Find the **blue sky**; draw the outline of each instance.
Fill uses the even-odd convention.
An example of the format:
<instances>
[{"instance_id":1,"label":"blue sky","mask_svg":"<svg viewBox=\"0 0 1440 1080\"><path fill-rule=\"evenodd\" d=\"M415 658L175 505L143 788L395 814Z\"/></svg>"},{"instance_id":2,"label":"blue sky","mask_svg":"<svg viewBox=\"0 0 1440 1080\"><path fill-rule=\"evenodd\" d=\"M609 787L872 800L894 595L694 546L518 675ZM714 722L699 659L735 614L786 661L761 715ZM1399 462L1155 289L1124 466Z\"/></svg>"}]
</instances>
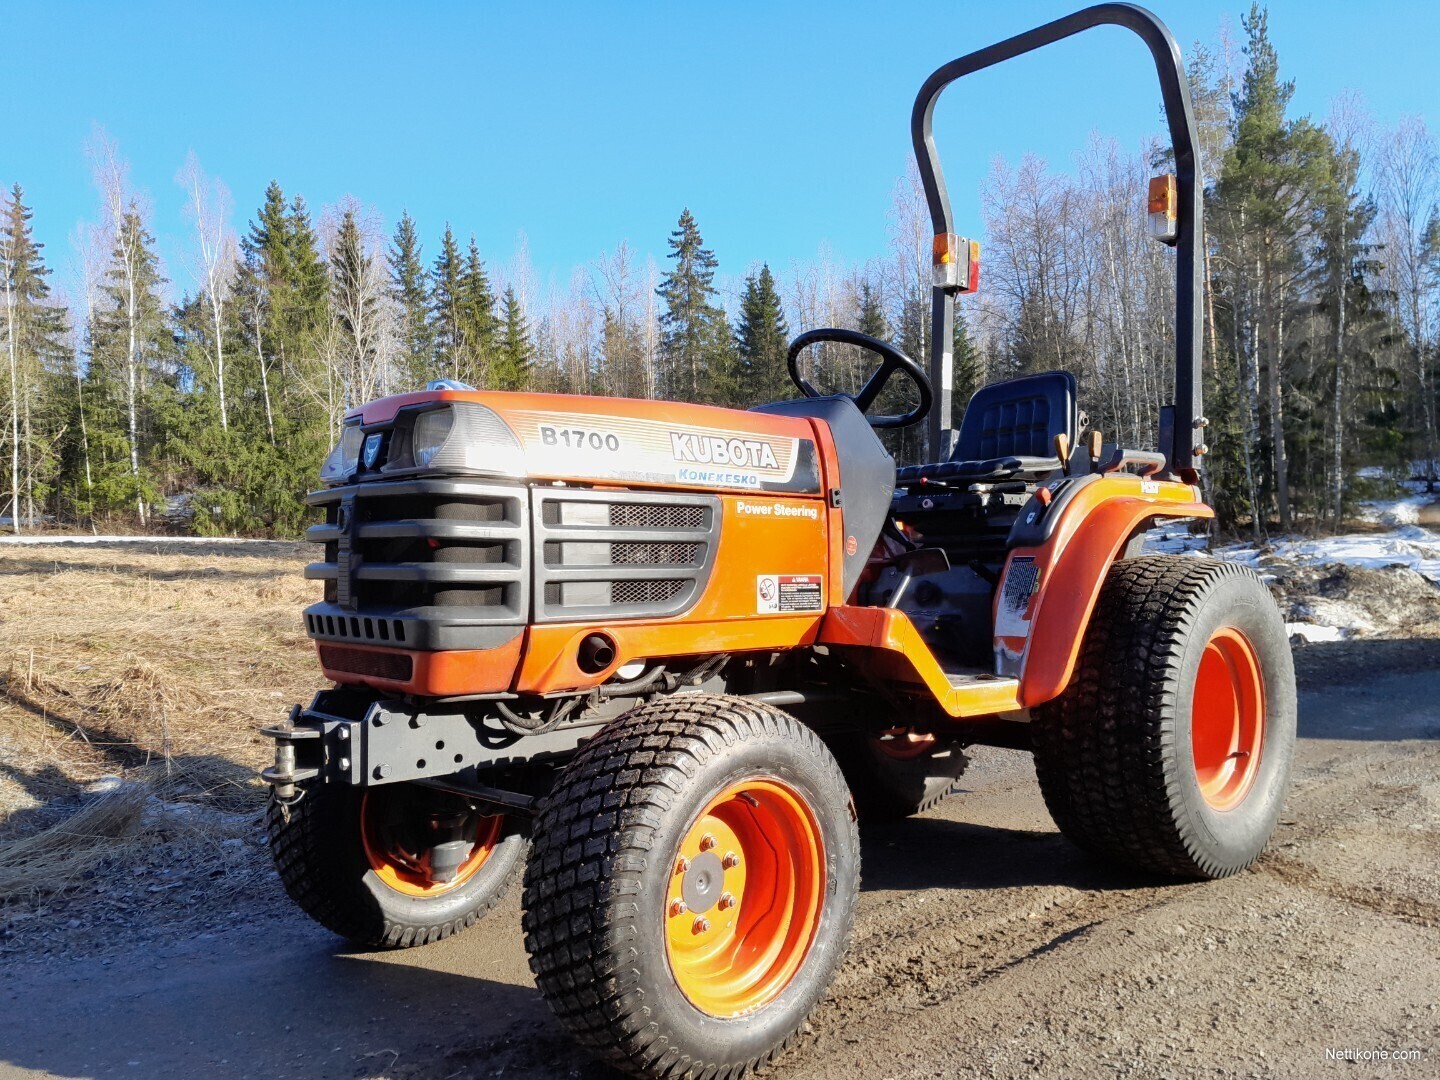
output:
<instances>
[{"instance_id":1,"label":"blue sky","mask_svg":"<svg viewBox=\"0 0 1440 1080\"><path fill-rule=\"evenodd\" d=\"M510 260L523 230L539 278L561 280L622 240L659 259L680 208L690 205L728 274L765 259L780 271L827 245L839 261L860 261L884 254L890 194L909 157L908 114L915 91L928 72L946 60L1072 10L1077 0L996 3L624 4L166 3L105 4L11 0L5 18L9 86L23 89L0 127L0 182L24 184L52 265L63 265L72 228L100 213L83 148L94 124L102 124L132 164L132 181L149 199L171 276L184 288L188 234L175 174L190 149L235 195L235 226L243 230L271 177L318 208L349 194L378 209L390 225L406 207L417 218L429 258L447 219L498 265ZM959 84L948 94L937 126L959 224L978 228L977 184L996 154L1016 159L1028 149L1064 164L1096 129L1133 147L1158 126L1158 94L1143 46L1127 32L1105 28ZM1270 24L1285 74L1297 81L1296 110L1323 117L1334 94L1356 88L1383 122L1411 113L1440 121L1440 82L1433 76L1440 3L1274 0ZM1238 40L1242 0L1154 3L1182 43L1213 40L1227 17Z\"/></svg>"}]
</instances>

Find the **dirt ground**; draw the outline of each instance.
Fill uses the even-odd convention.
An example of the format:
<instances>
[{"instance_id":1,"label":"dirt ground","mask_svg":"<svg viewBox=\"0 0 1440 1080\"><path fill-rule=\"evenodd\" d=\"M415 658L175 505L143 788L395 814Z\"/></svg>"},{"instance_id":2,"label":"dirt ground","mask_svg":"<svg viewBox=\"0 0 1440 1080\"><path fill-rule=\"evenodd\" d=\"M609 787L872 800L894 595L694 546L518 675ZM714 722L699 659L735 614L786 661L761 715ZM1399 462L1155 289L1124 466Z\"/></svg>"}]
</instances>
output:
<instances>
[{"instance_id":1,"label":"dirt ground","mask_svg":"<svg viewBox=\"0 0 1440 1080\"><path fill-rule=\"evenodd\" d=\"M296 614L307 593L295 548L148 552L0 548L0 672L8 668L0 711L0 848L73 812L81 785L111 773L150 777L147 797L60 890L13 891L0 909L0 1076L607 1077L574 1049L539 1000L524 960L514 896L466 935L422 949L391 953L352 952L289 905L270 872L246 771L265 756L251 730L318 684ZM1054 832L1025 755L981 749L958 794L925 816L865 832L863 896L849 959L804 1039L770 1073L794 1078L1314 1076L1440 1076L1440 639L1383 635L1296 647L1302 692L1297 777L1277 838L1254 870L1221 882L1177 886L1118 874L1094 865Z\"/></svg>"}]
</instances>

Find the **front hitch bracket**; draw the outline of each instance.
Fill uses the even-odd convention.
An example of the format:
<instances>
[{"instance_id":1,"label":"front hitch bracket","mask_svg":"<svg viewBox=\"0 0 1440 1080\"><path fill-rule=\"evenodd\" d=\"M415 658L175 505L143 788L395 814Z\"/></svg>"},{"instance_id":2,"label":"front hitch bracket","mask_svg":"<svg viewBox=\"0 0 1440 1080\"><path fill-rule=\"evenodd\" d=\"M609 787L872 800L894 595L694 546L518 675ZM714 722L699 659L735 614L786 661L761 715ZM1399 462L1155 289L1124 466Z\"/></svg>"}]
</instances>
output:
<instances>
[{"instance_id":1,"label":"front hitch bracket","mask_svg":"<svg viewBox=\"0 0 1440 1080\"><path fill-rule=\"evenodd\" d=\"M293 706L287 724L261 728L261 734L275 741L275 763L260 774L280 801L293 801L307 783L335 783L362 787L410 781L433 781L444 778L471 791L487 789L475 776L481 770L526 765L570 755L603 721L566 723L543 733L522 736L487 723L487 713L454 711L442 707L425 709L401 700L376 700L347 689L320 691L308 707Z\"/></svg>"}]
</instances>

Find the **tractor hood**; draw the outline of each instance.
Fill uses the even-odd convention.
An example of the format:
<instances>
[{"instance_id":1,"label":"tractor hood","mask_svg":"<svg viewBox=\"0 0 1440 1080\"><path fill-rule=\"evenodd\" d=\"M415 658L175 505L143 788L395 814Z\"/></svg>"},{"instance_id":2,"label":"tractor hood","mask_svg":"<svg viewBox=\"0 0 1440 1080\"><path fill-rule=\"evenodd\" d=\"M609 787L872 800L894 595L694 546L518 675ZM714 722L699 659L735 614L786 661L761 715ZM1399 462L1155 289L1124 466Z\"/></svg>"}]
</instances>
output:
<instances>
[{"instance_id":1,"label":"tractor hood","mask_svg":"<svg viewBox=\"0 0 1440 1080\"><path fill-rule=\"evenodd\" d=\"M728 490L818 494L821 490L815 430L810 419L686 404L614 398L444 389L393 396L369 403L346 415L344 436L326 462L321 476L328 485L415 475L469 475L704 490Z\"/></svg>"}]
</instances>

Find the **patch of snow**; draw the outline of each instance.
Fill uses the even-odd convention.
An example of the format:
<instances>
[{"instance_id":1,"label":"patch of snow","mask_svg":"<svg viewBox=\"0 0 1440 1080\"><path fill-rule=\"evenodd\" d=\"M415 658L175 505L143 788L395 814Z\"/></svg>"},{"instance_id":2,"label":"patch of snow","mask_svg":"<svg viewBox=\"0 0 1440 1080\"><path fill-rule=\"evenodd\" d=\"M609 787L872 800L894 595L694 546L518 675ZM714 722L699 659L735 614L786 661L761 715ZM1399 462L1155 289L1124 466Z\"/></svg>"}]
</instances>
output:
<instances>
[{"instance_id":1,"label":"patch of snow","mask_svg":"<svg viewBox=\"0 0 1440 1080\"><path fill-rule=\"evenodd\" d=\"M1221 546L1213 549L1211 553L1214 557L1227 561L1238 563L1256 568L1260 566L1261 549L1249 544L1241 542Z\"/></svg>"},{"instance_id":2,"label":"patch of snow","mask_svg":"<svg viewBox=\"0 0 1440 1080\"><path fill-rule=\"evenodd\" d=\"M1398 565L1407 567L1436 582L1440 582L1440 536L1417 525L1404 525L1387 533L1375 534L1352 534L1304 540L1283 541L1275 544L1272 555L1277 559L1312 565L1341 564L1377 569Z\"/></svg>"},{"instance_id":3,"label":"patch of snow","mask_svg":"<svg viewBox=\"0 0 1440 1080\"><path fill-rule=\"evenodd\" d=\"M1345 628L1296 622L1286 622L1285 627L1288 636L1293 639L1297 637L1307 642L1331 642L1343 640L1349 635Z\"/></svg>"},{"instance_id":4,"label":"patch of snow","mask_svg":"<svg viewBox=\"0 0 1440 1080\"><path fill-rule=\"evenodd\" d=\"M154 535L97 535L85 534L63 535L35 534L0 535L0 544L94 544L117 543L179 543L202 544L231 544L272 543L268 540L251 538Z\"/></svg>"},{"instance_id":5,"label":"patch of snow","mask_svg":"<svg viewBox=\"0 0 1440 1080\"><path fill-rule=\"evenodd\" d=\"M1203 555L1208 554L1209 537L1202 533L1192 533L1186 529L1160 528L1147 531L1142 549L1147 553L1158 554L1190 554Z\"/></svg>"},{"instance_id":6,"label":"patch of snow","mask_svg":"<svg viewBox=\"0 0 1440 1080\"><path fill-rule=\"evenodd\" d=\"M1286 562L1314 566L1342 564L1373 569L1402 566L1413 570L1440 584L1440 534L1415 524L1404 524L1383 533L1365 534L1348 534L1310 539L1280 539L1263 548L1243 542L1220 546L1212 552L1215 557L1260 569L1275 562Z\"/></svg>"},{"instance_id":7,"label":"patch of snow","mask_svg":"<svg viewBox=\"0 0 1440 1080\"><path fill-rule=\"evenodd\" d=\"M1415 494L1400 499L1371 501L1362 503L1359 508L1362 520L1390 526L1415 525L1420 522L1420 509L1435 502L1435 496L1420 494ZM1418 485L1423 488L1423 481Z\"/></svg>"}]
</instances>

